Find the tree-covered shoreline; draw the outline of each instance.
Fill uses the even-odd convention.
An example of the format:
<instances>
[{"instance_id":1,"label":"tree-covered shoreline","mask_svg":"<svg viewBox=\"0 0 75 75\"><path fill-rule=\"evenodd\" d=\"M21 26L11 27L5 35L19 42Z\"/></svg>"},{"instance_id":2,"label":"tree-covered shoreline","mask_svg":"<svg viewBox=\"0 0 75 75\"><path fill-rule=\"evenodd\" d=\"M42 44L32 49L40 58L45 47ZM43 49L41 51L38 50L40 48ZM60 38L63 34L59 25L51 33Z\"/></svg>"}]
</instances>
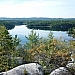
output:
<instances>
[{"instance_id":1,"label":"tree-covered shoreline","mask_svg":"<svg viewBox=\"0 0 75 75\"><path fill-rule=\"evenodd\" d=\"M57 19L55 20L0 20L0 25L4 25L8 30L11 29L12 29L17 25L25 25L30 29L34 29L47 30L60 31L68 31L68 29L75 27L75 19L71 20L67 19Z\"/></svg>"},{"instance_id":2,"label":"tree-covered shoreline","mask_svg":"<svg viewBox=\"0 0 75 75\"><path fill-rule=\"evenodd\" d=\"M68 31L69 28L75 27L75 20L51 20L53 21L48 20L46 21L30 21L27 23L27 27L31 29L37 29L46 30L50 30L63 31Z\"/></svg>"}]
</instances>

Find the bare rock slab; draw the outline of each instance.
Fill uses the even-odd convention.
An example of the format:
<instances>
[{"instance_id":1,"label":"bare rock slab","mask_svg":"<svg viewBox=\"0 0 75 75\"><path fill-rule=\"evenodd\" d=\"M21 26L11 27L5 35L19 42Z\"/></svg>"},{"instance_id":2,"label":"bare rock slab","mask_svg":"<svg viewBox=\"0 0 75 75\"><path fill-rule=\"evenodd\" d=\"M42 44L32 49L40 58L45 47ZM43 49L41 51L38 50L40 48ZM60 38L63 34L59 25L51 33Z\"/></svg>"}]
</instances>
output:
<instances>
[{"instance_id":1,"label":"bare rock slab","mask_svg":"<svg viewBox=\"0 0 75 75\"><path fill-rule=\"evenodd\" d=\"M0 75L43 75L43 71L41 65L40 65L37 63L31 63L27 64L21 65L10 70L6 72L2 72Z\"/></svg>"}]
</instances>

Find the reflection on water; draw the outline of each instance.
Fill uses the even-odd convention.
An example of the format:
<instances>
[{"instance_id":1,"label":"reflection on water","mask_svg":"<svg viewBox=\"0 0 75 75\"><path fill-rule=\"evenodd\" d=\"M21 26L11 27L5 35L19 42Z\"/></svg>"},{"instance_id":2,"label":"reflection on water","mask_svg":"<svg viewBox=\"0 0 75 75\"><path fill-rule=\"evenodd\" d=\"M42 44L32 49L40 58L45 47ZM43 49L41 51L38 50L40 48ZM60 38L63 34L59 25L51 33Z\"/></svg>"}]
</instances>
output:
<instances>
[{"instance_id":1,"label":"reflection on water","mask_svg":"<svg viewBox=\"0 0 75 75\"><path fill-rule=\"evenodd\" d=\"M25 36L29 36L28 35L31 31L33 29L28 29L25 25L21 25L19 26L15 26L15 28L11 30L8 30L9 32L12 36L17 35L21 40L22 45L23 44L27 42L27 38L26 40ZM68 35L65 30L64 32L62 31L51 31L53 32L53 36L58 39L61 37L65 40L69 40L74 39L72 37L68 36ZM40 38L41 37L46 38L48 35L50 31L48 30L33 30L36 31L37 35L38 33Z\"/></svg>"}]
</instances>

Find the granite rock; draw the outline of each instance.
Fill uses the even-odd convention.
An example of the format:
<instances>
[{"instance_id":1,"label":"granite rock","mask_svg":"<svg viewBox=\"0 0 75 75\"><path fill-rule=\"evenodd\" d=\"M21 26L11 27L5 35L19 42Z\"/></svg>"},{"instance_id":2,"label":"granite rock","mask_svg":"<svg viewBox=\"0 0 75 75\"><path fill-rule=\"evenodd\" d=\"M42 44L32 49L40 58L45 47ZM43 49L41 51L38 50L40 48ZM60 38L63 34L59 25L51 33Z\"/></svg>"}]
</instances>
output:
<instances>
[{"instance_id":1,"label":"granite rock","mask_svg":"<svg viewBox=\"0 0 75 75\"><path fill-rule=\"evenodd\" d=\"M43 71L41 65L40 65L37 63L30 63L28 64L24 64L14 68L6 72L2 72L0 75L43 75Z\"/></svg>"},{"instance_id":2,"label":"granite rock","mask_svg":"<svg viewBox=\"0 0 75 75\"><path fill-rule=\"evenodd\" d=\"M60 68L53 70L55 71L52 71L50 75L72 75L67 68L63 67L58 67Z\"/></svg>"}]
</instances>

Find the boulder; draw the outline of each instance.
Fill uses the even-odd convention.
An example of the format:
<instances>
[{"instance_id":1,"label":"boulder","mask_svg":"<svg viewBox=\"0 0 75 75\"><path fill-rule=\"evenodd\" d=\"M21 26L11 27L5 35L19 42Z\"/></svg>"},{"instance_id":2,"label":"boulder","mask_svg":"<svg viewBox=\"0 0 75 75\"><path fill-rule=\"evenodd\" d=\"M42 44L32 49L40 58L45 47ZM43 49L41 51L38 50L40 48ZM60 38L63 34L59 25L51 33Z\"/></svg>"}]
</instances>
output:
<instances>
[{"instance_id":1,"label":"boulder","mask_svg":"<svg viewBox=\"0 0 75 75\"><path fill-rule=\"evenodd\" d=\"M55 71L52 71L50 75L72 75L67 68L63 67L58 67L60 68L53 70Z\"/></svg>"},{"instance_id":2,"label":"boulder","mask_svg":"<svg viewBox=\"0 0 75 75\"><path fill-rule=\"evenodd\" d=\"M27 64L24 64L14 68L6 72L3 72L0 74L5 75L43 75L43 71L41 65L40 65L37 63L31 63Z\"/></svg>"},{"instance_id":3,"label":"boulder","mask_svg":"<svg viewBox=\"0 0 75 75\"><path fill-rule=\"evenodd\" d=\"M65 66L70 69L75 69L75 63L69 63Z\"/></svg>"},{"instance_id":4,"label":"boulder","mask_svg":"<svg viewBox=\"0 0 75 75\"><path fill-rule=\"evenodd\" d=\"M73 63L68 63L66 66L73 75L75 75L75 62Z\"/></svg>"}]
</instances>

